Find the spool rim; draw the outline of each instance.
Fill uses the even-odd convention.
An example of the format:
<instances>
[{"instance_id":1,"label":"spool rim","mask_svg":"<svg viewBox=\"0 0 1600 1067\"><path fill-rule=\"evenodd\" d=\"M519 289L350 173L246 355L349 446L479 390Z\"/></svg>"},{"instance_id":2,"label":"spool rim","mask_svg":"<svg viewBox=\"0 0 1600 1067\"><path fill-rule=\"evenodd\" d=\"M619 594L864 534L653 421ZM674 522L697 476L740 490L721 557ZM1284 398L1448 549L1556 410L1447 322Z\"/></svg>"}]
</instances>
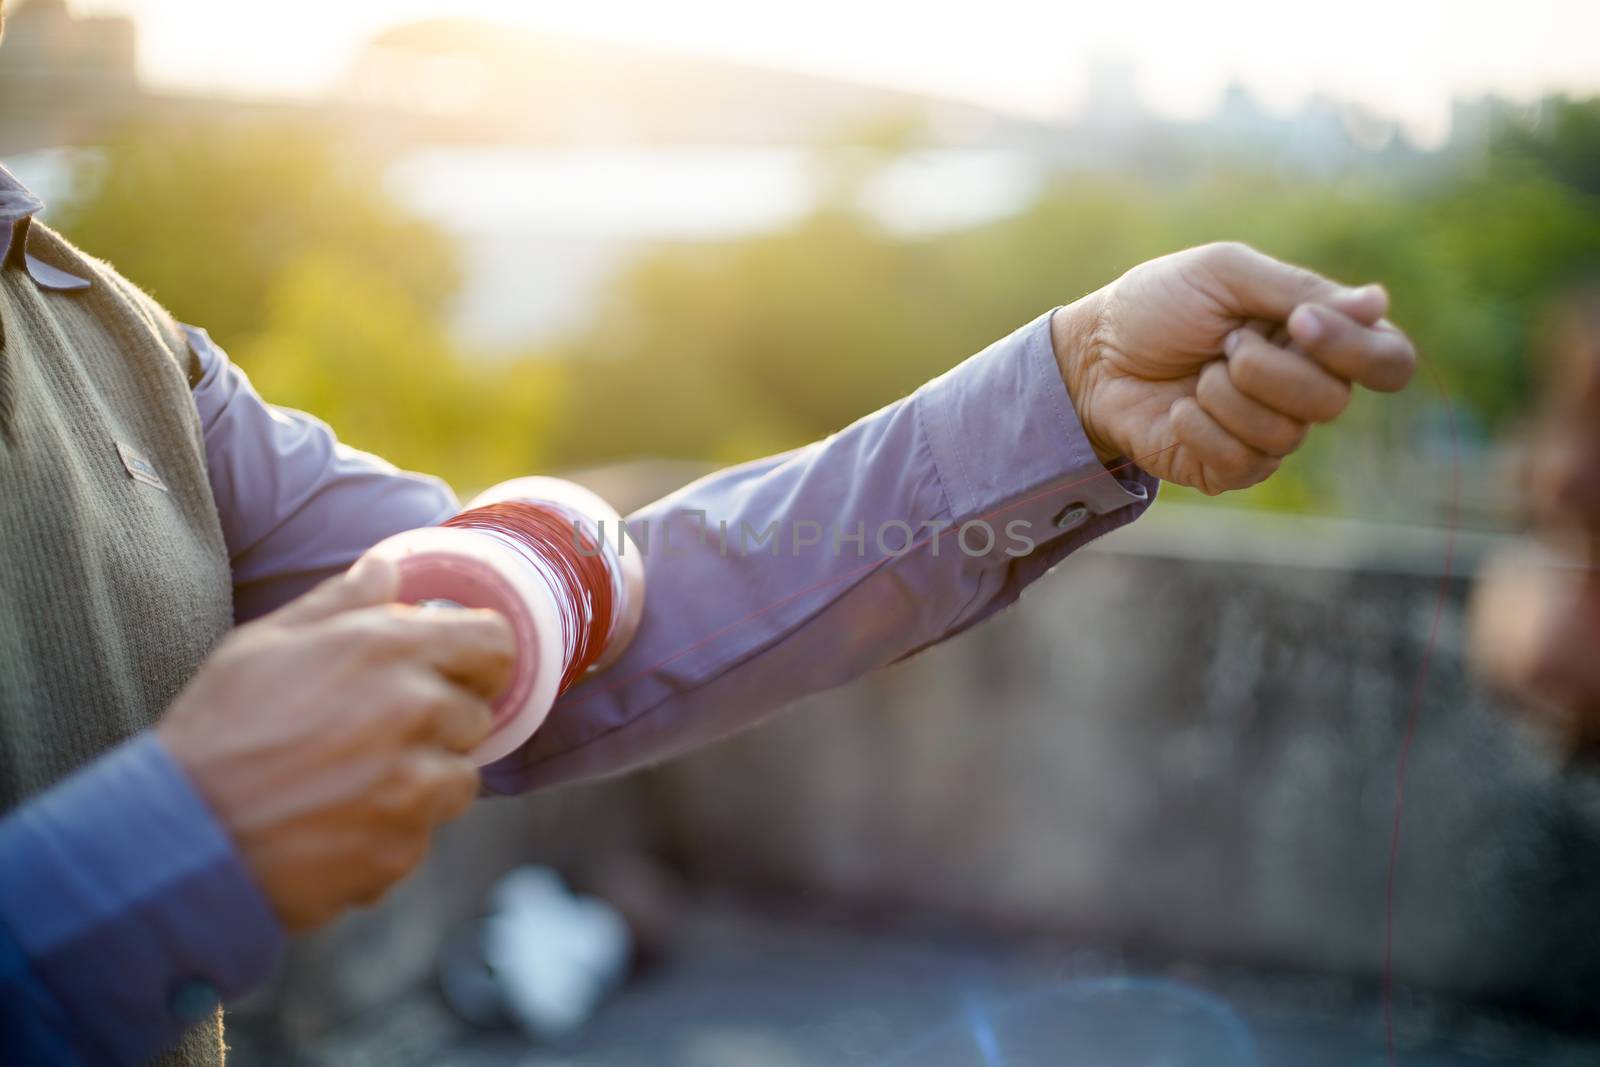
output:
<instances>
[{"instance_id":1,"label":"spool rim","mask_svg":"<svg viewBox=\"0 0 1600 1067\"><path fill-rule=\"evenodd\" d=\"M441 573L469 582L471 593L462 600L460 586L452 588L452 599L466 607L489 608L505 616L513 627L517 654L512 679L504 693L493 704L495 723L491 732L468 756L482 766L510 754L531 738L546 719L555 699L564 660L561 620L551 592L510 548L466 530L432 527L397 533L373 548L370 553L395 561L400 573L400 599L410 602L424 599Z\"/></svg>"}]
</instances>

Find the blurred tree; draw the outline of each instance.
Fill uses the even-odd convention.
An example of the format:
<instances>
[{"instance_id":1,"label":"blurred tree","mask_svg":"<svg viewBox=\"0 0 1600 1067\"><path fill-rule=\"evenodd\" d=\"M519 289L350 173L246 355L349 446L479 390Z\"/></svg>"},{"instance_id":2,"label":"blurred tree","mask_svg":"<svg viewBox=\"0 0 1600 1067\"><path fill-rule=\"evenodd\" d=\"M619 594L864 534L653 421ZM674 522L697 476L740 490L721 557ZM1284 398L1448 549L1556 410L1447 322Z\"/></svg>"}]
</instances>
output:
<instances>
[{"instance_id":1,"label":"blurred tree","mask_svg":"<svg viewBox=\"0 0 1600 1067\"><path fill-rule=\"evenodd\" d=\"M1145 258L1206 241L1233 237L1344 280L1382 279L1391 289L1395 317L1416 339L1431 368L1403 399L1361 399L1338 428L1320 431L1277 477L1230 503L1331 510L1420 453L1442 432L1435 372L1459 411L1468 437L1504 426L1523 406L1529 393L1528 342L1546 298L1600 263L1600 204L1562 174L1582 175L1591 137L1600 141L1600 108L1573 105L1543 155L1496 139L1490 156L1419 183L1368 179L1324 183L1249 168L1200 170L1180 184L1149 185L1123 176L1062 175L1021 214L970 230L923 240L887 235L854 207L866 158L881 166L905 136L886 137L871 156L856 154L818 213L783 232L724 244L673 247L649 256L619 280L604 314L569 346L581 403L624 413L625 430L607 439L599 459L646 452L736 461L822 435L898 396L1047 309L1096 288ZM595 456L591 443L562 442L558 454Z\"/></svg>"},{"instance_id":2,"label":"blurred tree","mask_svg":"<svg viewBox=\"0 0 1600 1067\"><path fill-rule=\"evenodd\" d=\"M1539 124L1498 129L1483 155L1431 175L1316 182L1236 161L1223 168L1201 160L1180 179L1154 184L1122 175L1059 175L1019 214L960 232L912 238L885 230L861 205L873 175L924 140L915 122L900 115L841 135L818 151L818 209L782 231L731 241L667 245L624 270L591 320L554 351L492 361L457 349L442 322L457 283L456 255L443 235L404 214L384 192L381 162L309 132L248 126L130 128L81 171L59 224L84 247L111 259L186 320L208 326L272 399L328 418L350 442L471 486L552 463L583 464L647 454L731 462L800 445L896 398L1042 312L1106 283L1140 260L1211 239L1236 238L1350 282L1379 277L1391 288L1395 318L1411 332L1471 433L1498 433L1528 397L1530 334L1548 297L1600 263L1600 101L1543 105ZM1231 502L1333 511L1432 447L1443 425L1430 373L1401 399L1361 400L1336 429L1320 431L1275 479Z\"/></svg>"},{"instance_id":3,"label":"blurred tree","mask_svg":"<svg viewBox=\"0 0 1600 1067\"><path fill-rule=\"evenodd\" d=\"M1591 196L1600 196L1600 98L1576 101L1563 97L1552 97L1542 103L1532 121L1505 120L1494 131L1492 156L1501 162L1516 161Z\"/></svg>"},{"instance_id":4,"label":"blurred tree","mask_svg":"<svg viewBox=\"0 0 1600 1067\"><path fill-rule=\"evenodd\" d=\"M401 212L384 190L380 160L334 143L331 136L292 125L196 123L127 126L77 170L67 202L51 215L54 222L82 248L109 260L183 319L204 326L225 345L264 328L267 298L281 272L312 248L326 247L380 277L431 314L441 310L455 294L459 279L454 247L439 232Z\"/></svg>"},{"instance_id":5,"label":"blurred tree","mask_svg":"<svg viewBox=\"0 0 1600 1067\"><path fill-rule=\"evenodd\" d=\"M467 489L541 467L564 389L565 368L547 361L490 361L462 356L446 333L443 316L459 285L456 249L445 235L406 214L384 191L382 160L340 146L310 129L248 125L131 126L80 167L67 203L51 217L80 246L111 261L183 320L205 326L249 374L269 401L309 411L332 424L344 440L399 464L439 474Z\"/></svg>"},{"instance_id":6,"label":"blurred tree","mask_svg":"<svg viewBox=\"0 0 1600 1067\"><path fill-rule=\"evenodd\" d=\"M401 466L436 473L466 490L539 469L544 460L543 439L559 413L565 370L548 362L507 363L456 359L445 331L420 302L359 260L323 249L286 266L266 296L266 328L250 337L234 354L265 397L317 414L333 424L343 439Z\"/></svg>"}]
</instances>

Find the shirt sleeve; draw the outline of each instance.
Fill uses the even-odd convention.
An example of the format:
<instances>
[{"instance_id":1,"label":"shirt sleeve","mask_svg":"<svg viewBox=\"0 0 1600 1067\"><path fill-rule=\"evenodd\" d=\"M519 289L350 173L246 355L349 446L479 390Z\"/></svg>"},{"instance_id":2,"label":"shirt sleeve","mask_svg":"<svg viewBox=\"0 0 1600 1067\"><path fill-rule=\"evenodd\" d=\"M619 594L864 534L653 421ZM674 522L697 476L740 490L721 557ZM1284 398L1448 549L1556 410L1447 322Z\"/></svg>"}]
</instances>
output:
<instances>
[{"instance_id":1,"label":"shirt sleeve","mask_svg":"<svg viewBox=\"0 0 1600 1067\"><path fill-rule=\"evenodd\" d=\"M193 392L204 435L208 472L232 566L236 618L240 623L271 611L352 564L363 551L393 533L441 522L459 510L453 491L438 478L402 471L373 455L342 444L326 424L306 413L266 404L245 375L201 329L184 326L199 369Z\"/></svg>"},{"instance_id":2,"label":"shirt sleeve","mask_svg":"<svg viewBox=\"0 0 1600 1067\"><path fill-rule=\"evenodd\" d=\"M720 472L646 507L626 520L647 570L644 618L633 643L618 662L567 692L529 744L484 770L488 789L510 793L626 770L719 739L806 695L838 685L962 631L1014 601L1023 589L1076 548L1139 517L1154 499L1158 481L1129 463L1101 464L1084 436L1053 356L1048 313L900 401L807 448Z\"/></svg>"},{"instance_id":3,"label":"shirt sleeve","mask_svg":"<svg viewBox=\"0 0 1600 1067\"><path fill-rule=\"evenodd\" d=\"M142 733L0 819L0 1016L0 1062L130 1064L146 1060L213 1013L220 1002L241 994L267 976L280 952L285 937L270 907L246 872L221 825L154 735Z\"/></svg>"}]
</instances>

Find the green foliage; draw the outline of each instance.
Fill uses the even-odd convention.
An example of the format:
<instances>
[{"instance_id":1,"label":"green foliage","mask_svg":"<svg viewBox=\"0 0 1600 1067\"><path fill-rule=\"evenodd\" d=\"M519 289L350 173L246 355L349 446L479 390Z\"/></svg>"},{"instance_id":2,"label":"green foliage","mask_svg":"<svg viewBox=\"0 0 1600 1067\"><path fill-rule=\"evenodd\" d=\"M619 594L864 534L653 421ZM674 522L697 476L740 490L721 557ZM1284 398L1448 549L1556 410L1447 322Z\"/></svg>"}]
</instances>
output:
<instances>
[{"instance_id":1,"label":"green foliage","mask_svg":"<svg viewBox=\"0 0 1600 1067\"><path fill-rule=\"evenodd\" d=\"M469 487L541 467L653 455L733 461L802 444L891 401L1042 312L1107 282L1140 260L1211 239L1236 238L1350 282L1381 278L1393 293L1393 317L1416 338L1429 369L1404 397L1364 400L1243 501L1266 507L1333 510L1357 487L1437 441L1440 423L1434 377L1453 399L1468 433L1496 433L1524 408L1531 386L1528 351L1545 303L1573 279L1600 268L1600 102L1548 101L1535 124L1505 122L1481 157L1455 159L1428 180L1315 182L1251 169L1198 169L1183 183L1152 185L1123 176L1060 176L1021 214L963 232L913 239L887 232L855 206L873 171L916 142L915 131L893 119L827 147L817 158L821 208L784 231L726 242L677 244L646 255L621 274L589 324L553 351L499 359L459 351L442 320L458 283L455 251L440 233L406 216L382 190L381 163L304 131L254 128L132 128L108 146L101 165L84 168L60 225L83 246L110 259L185 319L207 326L274 401L309 410L336 425L347 441Z\"/></svg>"},{"instance_id":2,"label":"green foliage","mask_svg":"<svg viewBox=\"0 0 1600 1067\"><path fill-rule=\"evenodd\" d=\"M1335 510L1363 485L1375 484L1420 450L1441 447L1440 388L1456 409L1468 442L1507 425L1528 403L1532 338L1548 301L1577 277L1600 267L1600 201L1562 176L1580 173L1600 121L1594 105L1577 106L1535 164L1526 155L1465 161L1428 181L1401 185L1370 180L1322 184L1244 169L1203 174L1179 186L1152 186L1121 177L1070 176L1057 179L1024 213L965 232L916 241L893 237L848 207L848 187L817 215L781 233L718 245L666 248L620 278L605 314L570 347L582 403L619 410L627 430L606 442L599 459L644 452L735 461L822 435L905 392L1049 308L1098 287L1144 259L1205 241L1233 238L1347 281L1383 280L1393 296L1393 316L1417 341L1426 370L1402 398L1361 398L1337 427L1324 429L1267 484L1227 501L1274 508ZM562 441L559 456L594 455Z\"/></svg>"},{"instance_id":3,"label":"green foliage","mask_svg":"<svg viewBox=\"0 0 1600 1067\"><path fill-rule=\"evenodd\" d=\"M1532 122L1504 122L1494 133L1492 158L1502 165L1518 165L1547 175L1552 179L1593 196L1600 196L1600 98L1578 101L1557 97L1544 101Z\"/></svg>"},{"instance_id":4,"label":"green foliage","mask_svg":"<svg viewBox=\"0 0 1600 1067\"><path fill-rule=\"evenodd\" d=\"M445 332L443 316L459 285L456 250L445 235L406 214L382 189L381 160L342 148L313 130L246 126L135 126L109 142L101 159L79 168L70 200L51 217L79 246L107 259L164 303L179 319L204 326L273 402L311 412L332 424L346 442L470 488L538 468L546 462L546 439L565 391L565 368L546 362L490 363L461 352Z\"/></svg>"},{"instance_id":5,"label":"green foliage","mask_svg":"<svg viewBox=\"0 0 1600 1067\"><path fill-rule=\"evenodd\" d=\"M320 415L335 426L343 440L378 454L396 465L433 472L462 487L476 487L537 469L544 460L538 427L551 425L563 387L563 368L548 363L496 364L458 359L439 323L395 283L357 260L321 249L285 267L266 297L267 328L248 337L234 354L264 396Z\"/></svg>"},{"instance_id":6,"label":"green foliage","mask_svg":"<svg viewBox=\"0 0 1600 1067\"><path fill-rule=\"evenodd\" d=\"M282 272L312 249L332 247L354 264L381 275L425 313L435 315L454 292L458 277L455 251L448 240L427 225L409 218L382 190L380 160L337 145L328 137L295 126L238 125L139 125L128 126L106 146L102 162L79 168L69 200L51 219L76 243L113 263L185 321L201 322L219 338L239 338L266 327L269 295Z\"/></svg>"}]
</instances>

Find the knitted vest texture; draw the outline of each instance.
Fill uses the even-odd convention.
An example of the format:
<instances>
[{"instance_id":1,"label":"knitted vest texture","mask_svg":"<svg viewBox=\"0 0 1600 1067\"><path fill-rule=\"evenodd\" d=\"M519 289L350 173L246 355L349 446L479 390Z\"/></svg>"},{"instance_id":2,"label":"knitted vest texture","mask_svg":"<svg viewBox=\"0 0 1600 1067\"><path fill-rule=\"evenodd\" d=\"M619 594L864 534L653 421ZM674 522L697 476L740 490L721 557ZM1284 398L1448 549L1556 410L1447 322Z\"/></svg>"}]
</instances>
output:
<instances>
[{"instance_id":1,"label":"knitted vest texture","mask_svg":"<svg viewBox=\"0 0 1600 1067\"><path fill-rule=\"evenodd\" d=\"M93 281L86 292L47 292L14 266L0 270L0 463L0 813L153 723L232 624L230 562L206 472L201 427L188 385L189 352L183 334L163 309L104 264L85 256L35 222L27 229L28 251L52 265ZM215 1066L224 1055L220 1011L214 1022L193 1029L159 1063Z\"/></svg>"}]
</instances>

